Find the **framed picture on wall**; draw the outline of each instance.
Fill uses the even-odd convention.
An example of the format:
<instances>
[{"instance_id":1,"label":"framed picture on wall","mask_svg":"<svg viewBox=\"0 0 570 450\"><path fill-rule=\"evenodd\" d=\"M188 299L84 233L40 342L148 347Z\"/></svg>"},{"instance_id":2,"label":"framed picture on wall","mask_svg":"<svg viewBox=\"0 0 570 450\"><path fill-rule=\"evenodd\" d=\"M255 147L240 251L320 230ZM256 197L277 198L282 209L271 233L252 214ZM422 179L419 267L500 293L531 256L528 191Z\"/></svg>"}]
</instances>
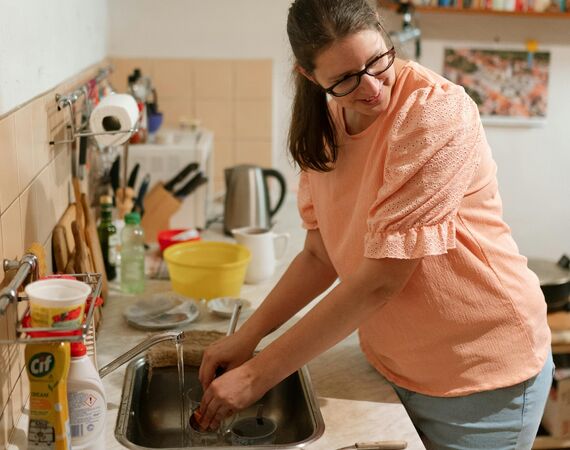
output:
<instances>
[{"instance_id":1,"label":"framed picture on wall","mask_svg":"<svg viewBox=\"0 0 570 450\"><path fill-rule=\"evenodd\" d=\"M443 75L451 81L464 87L466 91L477 104L484 124L497 125L541 126L545 124L547 115L548 85L550 65L550 52L532 52L508 50L469 49L461 48L445 48Z\"/></svg>"}]
</instances>

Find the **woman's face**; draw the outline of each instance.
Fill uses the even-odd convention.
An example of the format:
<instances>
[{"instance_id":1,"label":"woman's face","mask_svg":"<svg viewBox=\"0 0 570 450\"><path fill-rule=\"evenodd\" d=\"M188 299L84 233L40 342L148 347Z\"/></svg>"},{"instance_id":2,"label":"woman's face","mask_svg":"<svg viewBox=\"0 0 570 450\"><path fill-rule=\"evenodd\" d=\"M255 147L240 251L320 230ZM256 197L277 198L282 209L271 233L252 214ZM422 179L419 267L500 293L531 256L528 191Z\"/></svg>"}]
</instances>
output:
<instances>
[{"instance_id":1,"label":"woman's face","mask_svg":"<svg viewBox=\"0 0 570 450\"><path fill-rule=\"evenodd\" d=\"M319 54L315 61L315 69L313 73L313 79L324 88L330 87L348 75L361 71L373 59L389 50L380 33L376 30L364 30L351 35L337 42ZM364 73L357 88L347 95L340 97L331 97L344 108L368 116L376 116L387 109L390 99L391 91L396 79L396 73L393 65L384 72L374 77ZM383 58L389 58L388 54Z\"/></svg>"}]
</instances>

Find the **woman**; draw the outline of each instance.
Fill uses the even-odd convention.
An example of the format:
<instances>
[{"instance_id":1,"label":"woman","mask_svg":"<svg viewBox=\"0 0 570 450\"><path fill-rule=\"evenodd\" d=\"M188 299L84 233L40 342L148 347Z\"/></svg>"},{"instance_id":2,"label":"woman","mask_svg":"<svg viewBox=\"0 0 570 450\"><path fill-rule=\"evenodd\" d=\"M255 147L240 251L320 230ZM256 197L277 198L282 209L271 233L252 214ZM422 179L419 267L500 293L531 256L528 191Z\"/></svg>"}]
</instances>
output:
<instances>
[{"instance_id":1,"label":"woman","mask_svg":"<svg viewBox=\"0 0 570 450\"><path fill-rule=\"evenodd\" d=\"M216 427L224 417L253 403L275 384L358 328L362 350L372 365L391 382L417 428L423 433L431 449L531 449L550 387L553 369L545 303L536 276L529 270L501 216L501 202L497 189L496 171L476 107L463 89L416 63L397 59L389 38L379 24L376 12L365 0L295 0L289 11L288 34L296 61L296 89L289 143L290 154L302 170L298 197L299 209L307 234L304 248L260 307L234 336L223 339L206 350L199 376L205 390L201 408L204 426ZM291 329L252 358L255 345L338 279L342 281ZM223 376L213 379L218 365L227 368Z\"/></svg>"}]
</instances>

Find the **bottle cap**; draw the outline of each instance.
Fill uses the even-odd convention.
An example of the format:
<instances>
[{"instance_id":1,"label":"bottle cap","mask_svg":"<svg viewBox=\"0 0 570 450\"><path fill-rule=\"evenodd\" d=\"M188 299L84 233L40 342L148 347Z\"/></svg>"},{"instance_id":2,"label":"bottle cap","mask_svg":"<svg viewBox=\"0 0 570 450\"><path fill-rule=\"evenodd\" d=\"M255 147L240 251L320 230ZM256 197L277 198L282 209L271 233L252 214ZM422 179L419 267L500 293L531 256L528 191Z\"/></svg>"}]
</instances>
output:
<instances>
[{"instance_id":1,"label":"bottle cap","mask_svg":"<svg viewBox=\"0 0 570 450\"><path fill-rule=\"evenodd\" d=\"M108 195L102 195L100 198L100 204L112 204L113 202L112 197Z\"/></svg>"},{"instance_id":2,"label":"bottle cap","mask_svg":"<svg viewBox=\"0 0 570 450\"><path fill-rule=\"evenodd\" d=\"M126 224L133 224L137 225L140 224L141 218L139 213L137 212L131 212L127 214L126 214L124 219Z\"/></svg>"},{"instance_id":3,"label":"bottle cap","mask_svg":"<svg viewBox=\"0 0 570 450\"><path fill-rule=\"evenodd\" d=\"M87 352L87 349L85 345L81 342L72 342L71 345L71 357L78 357L85 356Z\"/></svg>"}]
</instances>

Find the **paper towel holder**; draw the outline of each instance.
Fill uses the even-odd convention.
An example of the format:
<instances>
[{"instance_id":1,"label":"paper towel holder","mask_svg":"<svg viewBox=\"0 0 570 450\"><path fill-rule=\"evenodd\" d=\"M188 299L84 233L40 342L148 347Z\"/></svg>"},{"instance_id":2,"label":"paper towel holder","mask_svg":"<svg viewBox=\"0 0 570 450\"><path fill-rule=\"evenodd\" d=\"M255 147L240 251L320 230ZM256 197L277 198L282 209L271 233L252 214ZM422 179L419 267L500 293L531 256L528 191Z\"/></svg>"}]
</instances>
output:
<instances>
[{"instance_id":1,"label":"paper towel holder","mask_svg":"<svg viewBox=\"0 0 570 450\"><path fill-rule=\"evenodd\" d=\"M71 122L66 127L71 130L71 138L57 141L50 141L49 145L56 145L69 143L73 143L77 138L104 135L112 135L129 133L132 134L138 132L138 127L135 127L128 130L111 130L97 133L89 131L77 131L75 125L75 120L76 114L74 105L78 98L78 93L77 91L67 96L61 96L60 94L56 94L56 100L59 110L63 109L67 107L69 110ZM79 130L83 130L87 126L82 124Z\"/></svg>"}]
</instances>

